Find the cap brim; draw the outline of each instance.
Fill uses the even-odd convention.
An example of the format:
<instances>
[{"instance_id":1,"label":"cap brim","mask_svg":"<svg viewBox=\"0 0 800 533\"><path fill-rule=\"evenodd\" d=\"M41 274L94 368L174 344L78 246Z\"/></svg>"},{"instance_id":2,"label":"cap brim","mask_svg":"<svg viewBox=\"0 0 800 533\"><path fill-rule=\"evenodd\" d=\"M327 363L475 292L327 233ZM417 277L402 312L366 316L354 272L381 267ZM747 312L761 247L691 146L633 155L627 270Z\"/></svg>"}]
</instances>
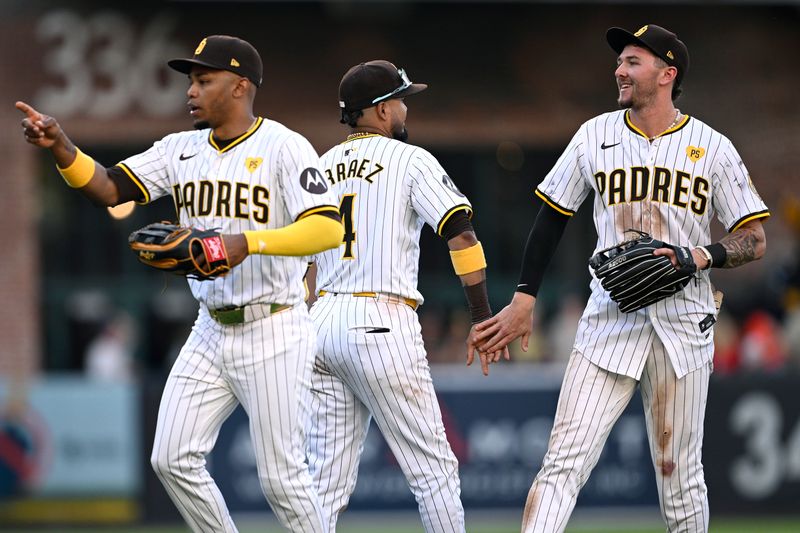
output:
<instances>
[{"instance_id":1,"label":"cap brim","mask_svg":"<svg viewBox=\"0 0 800 533\"><path fill-rule=\"evenodd\" d=\"M216 65L192 59L172 59L167 62L167 65L171 68L179 72L186 74L190 74L193 66L201 66L218 70L225 70Z\"/></svg>"},{"instance_id":2,"label":"cap brim","mask_svg":"<svg viewBox=\"0 0 800 533\"><path fill-rule=\"evenodd\" d=\"M403 90L392 96L392 98L401 98L415 94L423 91L428 88L427 84L416 83L412 83L409 87Z\"/></svg>"},{"instance_id":3,"label":"cap brim","mask_svg":"<svg viewBox=\"0 0 800 533\"><path fill-rule=\"evenodd\" d=\"M626 45L632 44L649 49L647 45L633 34L626 30L618 27L612 27L607 31L606 38L608 43L617 54L621 54Z\"/></svg>"}]
</instances>

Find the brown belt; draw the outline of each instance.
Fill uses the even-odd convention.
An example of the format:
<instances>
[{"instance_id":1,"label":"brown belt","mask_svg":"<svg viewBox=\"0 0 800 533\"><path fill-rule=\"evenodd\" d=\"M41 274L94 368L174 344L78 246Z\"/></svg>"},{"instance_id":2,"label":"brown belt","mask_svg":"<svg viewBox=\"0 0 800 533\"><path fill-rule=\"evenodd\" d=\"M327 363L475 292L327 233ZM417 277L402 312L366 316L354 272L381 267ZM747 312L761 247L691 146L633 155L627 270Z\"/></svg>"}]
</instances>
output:
<instances>
[{"instance_id":1,"label":"brown belt","mask_svg":"<svg viewBox=\"0 0 800 533\"><path fill-rule=\"evenodd\" d=\"M372 292L342 293L337 293L320 290L318 294L321 297L327 294L334 295L349 295L355 297L366 297L373 298L379 301L390 303L404 304L416 310L419 305L417 301L413 299L391 294Z\"/></svg>"},{"instance_id":2,"label":"brown belt","mask_svg":"<svg viewBox=\"0 0 800 533\"><path fill-rule=\"evenodd\" d=\"M217 309L208 309L209 315L218 323L224 325L229 325L240 324L261 319L292 308L292 305L269 303L254 303L239 307L233 306Z\"/></svg>"}]
</instances>

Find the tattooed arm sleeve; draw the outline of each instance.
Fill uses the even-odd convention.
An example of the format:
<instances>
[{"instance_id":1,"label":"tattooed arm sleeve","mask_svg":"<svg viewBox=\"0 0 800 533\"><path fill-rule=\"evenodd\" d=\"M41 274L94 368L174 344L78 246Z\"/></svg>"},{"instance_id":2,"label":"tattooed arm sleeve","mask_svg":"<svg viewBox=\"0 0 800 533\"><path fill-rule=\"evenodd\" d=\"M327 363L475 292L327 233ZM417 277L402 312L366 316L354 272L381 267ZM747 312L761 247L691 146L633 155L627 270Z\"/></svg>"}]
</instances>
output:
<instances>
[{"instance_id":1,"label":"tattooed arm sleeve","mask_svg":"<svg viewBox=\"0 0 800 533\"><path fill-rule=\"evenodd\" d=\"M759 259L764 255L766 248L766 238L761 219L756 219L746 223L731 233L722 238L718 243L724 247L726 254L726 261L720 266L723 268L734 268L755 260Z\"/></svg>"}]
</instances>

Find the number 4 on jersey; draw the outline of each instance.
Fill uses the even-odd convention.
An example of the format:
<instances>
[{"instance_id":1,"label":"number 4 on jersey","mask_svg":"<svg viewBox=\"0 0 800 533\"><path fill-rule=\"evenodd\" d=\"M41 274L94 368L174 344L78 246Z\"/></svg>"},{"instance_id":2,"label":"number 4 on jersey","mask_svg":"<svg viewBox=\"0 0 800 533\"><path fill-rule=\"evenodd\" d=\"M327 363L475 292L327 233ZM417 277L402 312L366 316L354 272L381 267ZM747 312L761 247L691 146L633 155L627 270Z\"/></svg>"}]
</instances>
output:
<instances>
[{"instance_id":1,"label":"number 4 on jersey","mask_svg":"<svg viewBox=\"0 0 800 533\"><path fill-rule=\"evenodd\" d=\"M346 194L342 196L339 208L339 212L343 222L344 232L343 242L345 246L343 252L342 259L354 259L353 248L353 244L356 239L356 233L353 226L353 219L354 199L357 194Z\"/></svg>"}]
</instances>

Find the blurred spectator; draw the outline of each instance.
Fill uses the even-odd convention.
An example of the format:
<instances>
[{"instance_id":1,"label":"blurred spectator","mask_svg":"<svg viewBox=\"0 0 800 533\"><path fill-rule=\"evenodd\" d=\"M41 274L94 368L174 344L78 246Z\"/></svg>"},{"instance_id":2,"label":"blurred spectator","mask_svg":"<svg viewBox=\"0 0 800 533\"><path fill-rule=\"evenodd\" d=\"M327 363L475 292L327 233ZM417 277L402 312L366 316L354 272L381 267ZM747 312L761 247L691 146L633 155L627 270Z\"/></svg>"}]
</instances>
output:
<instances>
[{"instance_id":1,"label":"blurred spectator","mask_svg":"<svg viewBox=\"0 0 800 533\"><path fill-rule=\"evenodd\" d=\"M740 349L741 365L742 369L772 371L779 370L786 364L786 351L783 345L783 340L779 325L772 316L761 310L756 310L751 313L743 324Z\"/></svg>"},{"instance_id":2,"label":"blurred spectator","mask_svg":"<svg viewBox=\"0 0 800 533\"><path fill-rule=\"evenodd\" d=\"M800 305L797 305L787 312L784 320L783 339L784 345L787 349L787 364L795 371L800 370Z\"/></svg>"},{"instance_id":3,"label":"blurred spectator","mask_svg":"<svg viewBox=\"0 0 800 533\"><path fill-rule=\"evenodd\" d=\"M740 368L741 364L739 348L739 331L735 320L723 307L718 316L718 320L714 327L714 372L719 373L728 374L737 372Z\"/></svg>"},{"instance_id":4,"label":"blurred spectator","mask_svg":"<svg viewBox=\"0 0 800 533\"><path fill-rule=\"evenodd\" d=\"M449 317L445 335L441 343L436 363L465 363L466 359L466 340L471 327L471 320L469 312L464 307L456 307L451 310Z\"/></svg>"},{"instance_id":5,"label":"blurred spectator","mask_svg":"<svg viewBox=\"0 0 800 533\"><path fill-rule=\"evenodd\" d=\"M28 419L30 408L28 404L26 386L22 379L9 380L4 396L0 396L0 501L16 497L22 494L35 483L39 467L38 462L41 451Z\"/></svg>"},{"instance_id":6,"label":"blurred spectator","mask_svg":"<svg viewBox=\"0 0 800 533\"><path fill-rule=\"evenodd\" d=\"M444 319L442 312L439 308L423 306L419 313L419 317L424 345L427 353L429 362L436 363L443 362L442 359L441 349L444 341Z\"/></svg>"},{"instance_id":7,"label":"blurred spectator","mask_svg":"<svg viewBox=\"0 0 800 533\"><path fill-rule=\"evenodd\" d=\"M99 334L89 344L86 353L85 368L87 377L95 380L110 382L131 382L134 377L134 357L135 329L133 320L127 313L120 311L115 314L105 325Z\"/></svg>"}]
</instances>

